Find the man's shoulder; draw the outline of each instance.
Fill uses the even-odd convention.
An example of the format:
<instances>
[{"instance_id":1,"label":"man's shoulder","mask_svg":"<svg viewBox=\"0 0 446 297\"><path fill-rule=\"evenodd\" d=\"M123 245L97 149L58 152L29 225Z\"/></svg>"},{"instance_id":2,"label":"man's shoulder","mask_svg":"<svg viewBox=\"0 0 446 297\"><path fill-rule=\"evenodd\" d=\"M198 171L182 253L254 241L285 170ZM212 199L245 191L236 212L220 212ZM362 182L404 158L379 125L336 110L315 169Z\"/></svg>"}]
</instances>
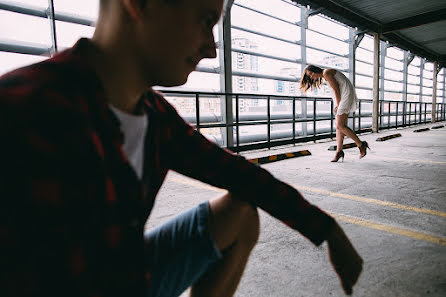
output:
<instances>
[{"instance_id":1,"label":"man's shoulder","mask_svg":"<svg viewBox=\"0 0 446 297\"><path fill-rule=\"evenodd\" d=\"M71 99L78 95L80 89L85 89L81 84L84 79L79 67L74 59L67 53L61 53L52 58L14 70L0 77L0 103L4 108L17 106L24 107L28 105L51 105L58 106L60 102L70 103Z\"/></svg>"}]
</instances>

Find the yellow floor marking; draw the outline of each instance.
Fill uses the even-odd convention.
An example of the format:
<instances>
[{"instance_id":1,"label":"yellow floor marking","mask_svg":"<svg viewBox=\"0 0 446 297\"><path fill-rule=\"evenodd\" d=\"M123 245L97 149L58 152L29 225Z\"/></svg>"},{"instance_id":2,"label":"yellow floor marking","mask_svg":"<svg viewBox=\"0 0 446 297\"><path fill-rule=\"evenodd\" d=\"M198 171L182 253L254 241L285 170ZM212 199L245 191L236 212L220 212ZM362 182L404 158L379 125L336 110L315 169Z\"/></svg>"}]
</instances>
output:
<instances>
[{"instance_id":1,"label":"yellow floor marking","mask_svg":"<svg viewBox=\"0 0 446 297\"><path fill-rule=\"evenodd\" d=\"M325 195L340 198L357 201L374 204L410 211L428 214L437 216L442 217L446 217L446 212L414 207L391 202L358 196L328 191L326 190L295 185L291 185L296 189L300 191L322 194ZM174 181L174 182L192 186L208 190L220 192L226 192L226 190L211 186L201 182L190 179L178 178L169 178L168 180Z\"/></svg>"},{"instance_id":2,"label":"yellow floor marking","mask_svg":"<svg viewBox=\"0 0 446 297\"><path fill-rule=\"evenodd\" d=\"M378 223L353 217L326 211L331 215L338 220L360 226L383 231L433 243L446 246L446 238L415 231ZM295 186L296 189L303 191L308 191L315 192L332 196L339 195L343 198L351 199L353 197L359 201L375 203L383 205L395 207L395 206L387 204L392 204L402 206L398 208L415 211L414 209L421 210L420 212L438 215L444 217L446 213L434 211L426 209L419 209L412 207L402 205L373 199L331 192L323 190L299 186L300 187ZM170 181L199 188L223 193L228 191L194 180L174 177L167 180Z\"/></svg>"},{"instance_id":3,"label":"yellow floor marking","mask_svg":"<svg viewBox=\"0 0 446 297\"><path fill-rule=\"evenodd\" d=\"M404 236L437 244L441 245L446 246L446 237L436 236L420 232L410 230L388 225L378 223L349 216L328 212L331 215L337 220L369 228L379 230Z\"/></svg>"},{"instance_id":4,"label":"yellow floor marking","mask_svg":"<svg viewBox=\"0 0 446 297\"><path fill-rule=\"evenodd\" d=\"M416 163L420 163L435 164L446 164L446 162L442 161L423 160L409 159L399 158L391 157L381 156L377 156L377 158L387 159L401 161Z\"/></svg>"},{"instance_id":5,"label":"yellow floor marking","mask_svg":"<svg viewBox=\"0 0 446 297\"><path fill-rule=\"evenodd\" d=\"M327 190L313 188L302 186L292 185L298 190L315 193L326 195L334 197L352 200L368 203L376 204L391 207L400 209L410 211L428 214L442 217L446 217L446 212L437 211L428 209L414 207L386 201L369 198L358 196L327 191Z\"/></svg>"},{"instance_id":6,"label":"yellow floor marking","mask_svg":"<svg viewBox=\"0 0 446 297\"><path fill-rule=\"evenodd\" d=\"M228 191L220 188L219 188L203 183L202 182L190 179L178 178L172 177L174 178L168 178L167 181L171 181L182 184L192 186L198 188L219 192L226 192Z\"/></svg>"}]
</instances>

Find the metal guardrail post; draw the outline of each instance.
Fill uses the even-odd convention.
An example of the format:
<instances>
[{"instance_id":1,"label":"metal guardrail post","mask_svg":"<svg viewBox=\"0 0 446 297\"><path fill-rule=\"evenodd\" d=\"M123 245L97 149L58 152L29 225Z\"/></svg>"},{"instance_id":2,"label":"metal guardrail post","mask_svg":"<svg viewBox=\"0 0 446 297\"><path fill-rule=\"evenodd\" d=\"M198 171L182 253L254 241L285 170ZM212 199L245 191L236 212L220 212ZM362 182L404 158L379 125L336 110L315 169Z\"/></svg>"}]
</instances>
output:
<instances>
[{"instance_id":1,"label":"metal guardrail post","mask_svg":"<svg viewBox=\"0 0 446 297\"><path fill-rule=\"evenodd\" d=\"M292 105L293 119L292 127L293 135L293 144L296 138L296 133L295 129L296 121L296 99L297 98L293 97Z\"/></svg>"},{"instance_id":2,"label":"metal guardrail post","mask_svg":"<svg viewBox=\"0 0 446 297\"><path fill-rule=\"evenodd\" d=\"M317 104L316 99L313 99L313 136L315 142L316 140L316 116Z\"/></svg>"},{"instance_id":3,"label":"metal guardrail post","mask_svg":"<svg viewBox=\"0 0 446 297\"><path fill-rule=\"evenodd\" d=\"M391 107L391 101L389 101L388 106L388 126L387 124L388 128L389 130L391 126L390 123L391 115L390 111Z\"/></svg>"},{"instance_id":4,"label":"metal guardrail post","mask_svg":"<svg viewBox=\"0 0 446 297\"><path fill-rule=\"evenodd\" d=\"M267 136L268 148L272 147L271 146L270 144L271 140L271 122L270 101L270 96L267 96Z\"/></svg>"},{"instance_id":5,"label":"metal guardrail post","mask_svg":"<svg viewBox=\"0 0 446 297\"><path fill-rule=\"evenodd\" d=\"M330 121L330 137L333 138L334 126L334 109L333 111L334 106L332 105L334 105L333 100L331 100L330 105L331 116Z\"/></svg>"},{"instance_id":6,"label":"metal guardrail post","mask_svg":"<svg viewBox=\"0 0 446 297\"><path fill-rule=\"evenodd\" d=\"M195 99L196 115L196 127L198 132L200 132L200 110L199 97L199 93L196 93Z\"/></svg>"},{"instance_id":7,"label":"metal guardrail post","mask_svg":"<svg viewBox=\"0 0 446 297\"><path fill-rule=\"evenodd\" d=\"M361 101L358 102L359 107L358 112L359 110L358 125L358 130L361 130L361 116L362 118L361 113Z\"/></svg>"},{"instance_id":8,"label":"metal guardrail post","mask_svg":"<svg viewBox=\"0 0 446 297\"><path fill-rule=\"evenodd\" d=\"M398 123L399 111L399 102L397 102L396 105L396 120L395 125L397 130L398 127Z\"/></svg>"},{"instance_id":9,"label":"metal guardrail post","mask_svg":"<svg viewBox=\"0 0 446 297\"><path fill-rule=\"evenodd\" d=\"M240 130L239 123L239 95L236 95L236 143L237 149L239 148L240 144L240 138L239 140L240 133L239 128Z\"/></svg>"}]
</instances>

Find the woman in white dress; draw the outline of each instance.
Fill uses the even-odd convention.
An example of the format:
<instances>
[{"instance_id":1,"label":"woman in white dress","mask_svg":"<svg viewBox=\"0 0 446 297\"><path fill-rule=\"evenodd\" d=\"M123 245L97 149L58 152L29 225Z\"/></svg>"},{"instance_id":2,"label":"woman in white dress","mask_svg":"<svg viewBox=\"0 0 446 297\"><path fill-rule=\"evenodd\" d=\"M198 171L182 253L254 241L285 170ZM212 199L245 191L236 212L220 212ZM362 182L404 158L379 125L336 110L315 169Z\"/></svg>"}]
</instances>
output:
<instances>
[{"instance_id":1,"label":"woman in white dress","mask_svg":"<svg viewBox=\"0 0 446 297\"><path fill-rule=\"evenodd\" d=\"M305 68L302 76L300 84L301 89L305 92L309 89L313 89L320 88L322 84L322 79L325 79L329 84L333 91L333 100L335 104L336 124L336 131L337 149L335 157L331 162L337 162L340 158L344 159L343 144L344 135L350 137L357 145L360 151L360 158L363 158L367 153L368 143L359 139L355 132L346 125L347 123L349 113L357 109L357 102L358 100L352 84L344 74L334 69L323 69L314 65L310 65Z\"/></svg>"}]
</instances>

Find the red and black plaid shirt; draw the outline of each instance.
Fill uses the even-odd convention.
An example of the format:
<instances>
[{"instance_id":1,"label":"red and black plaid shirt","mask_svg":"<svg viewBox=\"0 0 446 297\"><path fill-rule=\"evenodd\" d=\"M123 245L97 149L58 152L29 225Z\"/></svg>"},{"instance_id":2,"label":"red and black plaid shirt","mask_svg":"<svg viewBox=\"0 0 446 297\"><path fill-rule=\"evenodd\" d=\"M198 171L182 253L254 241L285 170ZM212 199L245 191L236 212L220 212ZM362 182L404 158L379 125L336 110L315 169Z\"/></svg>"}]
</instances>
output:
<instances>
[{"instance_id":1,"label":"red and black plaid shirt","mask_svg":"<svg viewBox=\"0 0 446 297\"><path fill-rule=\"evenodd\" d=\"M205 138L186 123L160 94L150 90L142 99L150 120L145 143L144 174L140 182L125 156L122 147L123 140L118 121L109 110L103 86L86 58L88 51L93 45L88 39L81 39L74 47L46 61L10 72L0 79L0 217L1 267L0 296L144 296L149 285L150 269L144 260L143 230L157 193L169 169L235 193L297 230L317 245L324 241L333 224L333 219L306 201L295 189L276 179L265 170L219 147Z\"/></svg>"}]
</instances>

